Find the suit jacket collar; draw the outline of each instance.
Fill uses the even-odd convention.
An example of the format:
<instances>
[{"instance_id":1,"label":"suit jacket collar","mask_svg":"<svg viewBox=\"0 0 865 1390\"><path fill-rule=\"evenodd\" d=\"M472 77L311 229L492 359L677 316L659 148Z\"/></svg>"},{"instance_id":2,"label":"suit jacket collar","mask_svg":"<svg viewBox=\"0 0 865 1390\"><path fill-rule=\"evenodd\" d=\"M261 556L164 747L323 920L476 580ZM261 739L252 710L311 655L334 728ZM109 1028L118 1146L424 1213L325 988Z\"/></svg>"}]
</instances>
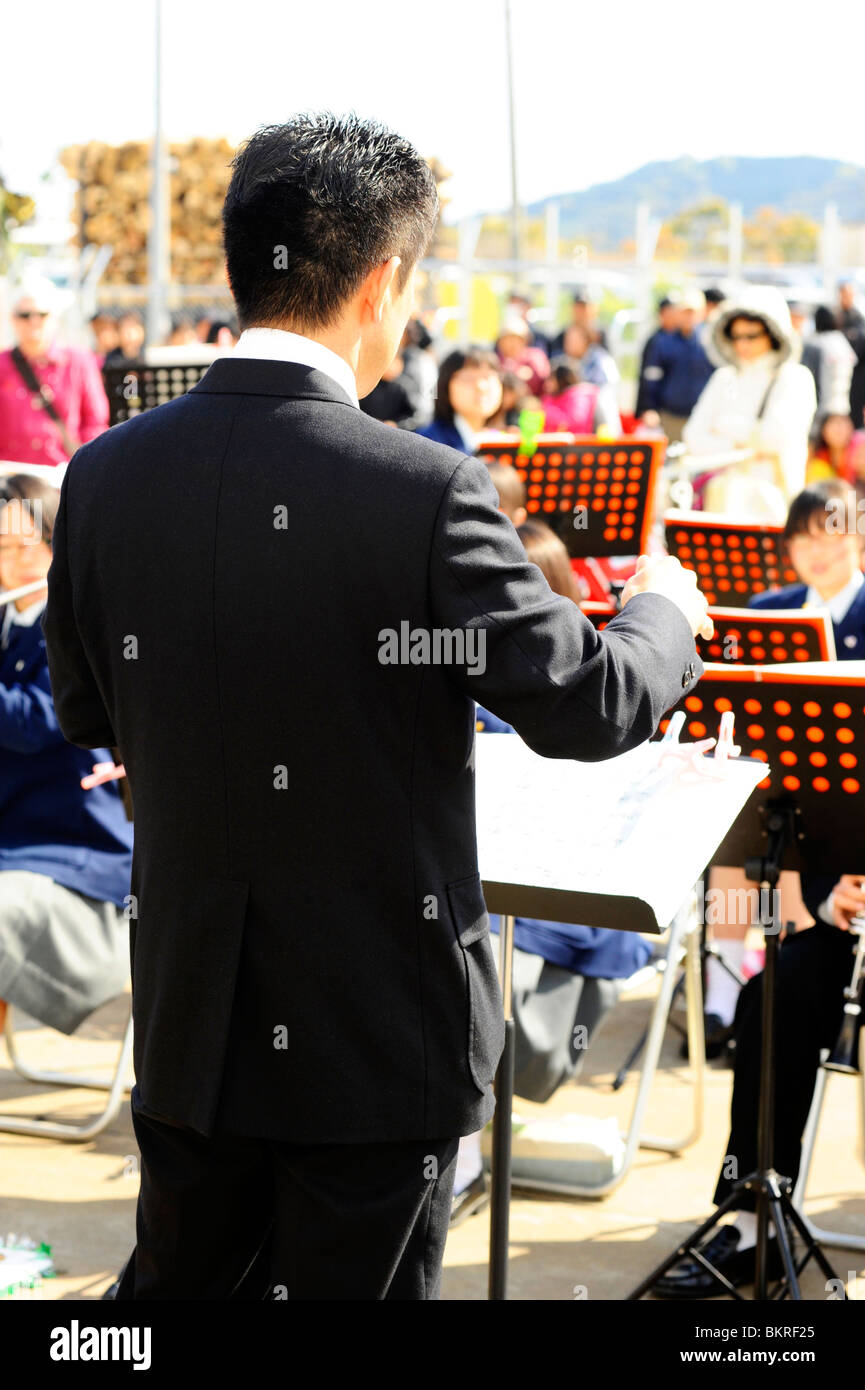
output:
<instances>
[{"instance_id":1,"label":"suit jacket collar","mask_svg":"<svg viewBox=\"0 0 865 1390\"><path fill-rule=\"evenodd\" d=\"M308 399L343 404L352 409L356 408L343 389L326 373L302 364L272 359L226 357L215 360L199 382L191 389L190 393L262 395L294 399Z\"/></svg>"}]
</instances>

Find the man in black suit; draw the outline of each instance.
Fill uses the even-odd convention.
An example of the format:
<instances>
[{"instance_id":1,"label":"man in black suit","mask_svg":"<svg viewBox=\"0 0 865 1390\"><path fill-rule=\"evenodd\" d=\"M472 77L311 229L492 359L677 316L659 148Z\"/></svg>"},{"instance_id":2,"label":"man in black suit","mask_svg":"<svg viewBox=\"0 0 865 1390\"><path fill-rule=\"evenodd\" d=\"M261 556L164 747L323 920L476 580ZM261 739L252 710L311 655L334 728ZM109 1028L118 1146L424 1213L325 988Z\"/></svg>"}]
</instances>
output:
<instances>
[{"instance_id":1,"label":"man in black suit","mask_svg":"<svg viewBox=\"0 0 865 1390\"><path fill-rule=\"evenodd\" d=\"M675 560L644 561L625 593L626 608L601 634L530 565L481 462L365 417L357 408L394 356L413 306L413 276L438 216L435 186L427 165L407 142L371 123L322 115L259 131L237 157L223 215L227 265L243 336L186 396L120 425L79 451L66 474L56 528L45 630L59 721L73 743L120 747L135 804L132 951L136 1083L131 1104L142 1164L136 1242L119 1298L436 1299L459 1136L479 1131L495 1108L491 1085L503 1044L502 1008L477 864L473 788L474 700L495 711L543 756L599 760L639 744L701 672L693 635L707 624L705 600Z\"/></svg>"}]
</instances>

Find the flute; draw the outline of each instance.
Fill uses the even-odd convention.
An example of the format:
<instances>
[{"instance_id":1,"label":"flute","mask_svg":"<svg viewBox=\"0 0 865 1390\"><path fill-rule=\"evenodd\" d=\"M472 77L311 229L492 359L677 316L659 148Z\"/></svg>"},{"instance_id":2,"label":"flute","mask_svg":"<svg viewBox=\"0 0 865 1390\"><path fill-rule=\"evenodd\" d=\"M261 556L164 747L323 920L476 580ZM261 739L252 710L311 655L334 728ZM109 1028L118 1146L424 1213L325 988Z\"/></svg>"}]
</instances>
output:
<instances>
[{"instance_id":1,"label":"flute","mask_svg":"<svg viewBox=\"0 0 865 1390\"><path fill-rule=\"evenodd\" d=\"M20 588L4 591L0 591L0 607L12 602L29 594L34 593L46 587L47 579L41 579L19 587Z\"/></svg>"}]
</instances>

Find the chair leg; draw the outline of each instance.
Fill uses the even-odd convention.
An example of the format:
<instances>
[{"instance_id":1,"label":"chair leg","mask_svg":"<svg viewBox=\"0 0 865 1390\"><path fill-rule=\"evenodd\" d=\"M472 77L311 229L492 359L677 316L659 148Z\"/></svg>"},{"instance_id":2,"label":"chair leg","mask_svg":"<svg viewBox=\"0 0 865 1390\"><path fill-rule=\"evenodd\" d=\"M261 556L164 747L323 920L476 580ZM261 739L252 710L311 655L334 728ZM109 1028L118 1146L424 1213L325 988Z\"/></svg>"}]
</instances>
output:
<instances>
[{"instance_id":1,"label":"chair leg","mask_svg":"<svg viewBox=\"0 0 865 1390\"><path fill-rule=\"evenodd\" d=\"M15 1071L24 1078L42 1084L59 1085L108 1091L105 1107L94 1119L84 1124L49 1121L0 1113L0 1132L24 1134L74 1142L86 1142L109 1126L119 1113L126 1087L124 1080L131 1055L133 1035L131 1008L120 1049L118 1061L111 1080L86 1074L56 1073L35 1071L24 1066L16 1052L12 1032L10 1006L6 1023L6 1040Z\"/></svg>"},{"instance_id":2,"label":"chair leg","mask_svg":"<svg viewBox=\"0 0 865 1390\"><path fill-rule=\"evenodd\" d=\"M792 1199L794 1205L802 1215L802 1219L810 1234L816 1241L829 1247L859 1252L865 1250L865 1237L836 1232L819 1227L804 1213L804 1202L816 1140L825 1099L829 1073L822 1064L829 1055L828 1049L822 1051L812 1103L803 1137L800 1169ZM865 1075L860 1071L857 1081L860 1097L860 1121L865 1134Z\"/></svg>"}]
</instances>

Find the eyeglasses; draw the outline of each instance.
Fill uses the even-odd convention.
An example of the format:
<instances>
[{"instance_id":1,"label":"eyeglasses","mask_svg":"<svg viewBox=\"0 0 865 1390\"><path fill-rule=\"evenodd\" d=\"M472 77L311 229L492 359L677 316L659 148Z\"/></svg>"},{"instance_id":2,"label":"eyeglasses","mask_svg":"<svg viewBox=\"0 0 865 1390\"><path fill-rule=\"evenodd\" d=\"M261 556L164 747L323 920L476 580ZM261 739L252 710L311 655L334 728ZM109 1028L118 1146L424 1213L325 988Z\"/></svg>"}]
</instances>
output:
<instances>
[{"instance_id":1,"label":"eyeglasses","mask_svg":"<svg viewBox=\"0 0 865 1390\"><path fill-rule=\"evenodd\" d=\"M742 332L734 334L730 334L731 341L735 343L741 341L756 341L767 336L767 331L762 329L751 332Z\"/></svg>"},{"instance_id":2,"label":"eyeglasses","mask_svg":"<svg viewBox=\"0 0 865 1390\"><path fill-rule=\"evenodd\" d=\"M33 318L45 320L49 315L49 311L42 311L34 310L32 311L15 311L14 317L27 321Z\"/></svg>"}]
</instances>

